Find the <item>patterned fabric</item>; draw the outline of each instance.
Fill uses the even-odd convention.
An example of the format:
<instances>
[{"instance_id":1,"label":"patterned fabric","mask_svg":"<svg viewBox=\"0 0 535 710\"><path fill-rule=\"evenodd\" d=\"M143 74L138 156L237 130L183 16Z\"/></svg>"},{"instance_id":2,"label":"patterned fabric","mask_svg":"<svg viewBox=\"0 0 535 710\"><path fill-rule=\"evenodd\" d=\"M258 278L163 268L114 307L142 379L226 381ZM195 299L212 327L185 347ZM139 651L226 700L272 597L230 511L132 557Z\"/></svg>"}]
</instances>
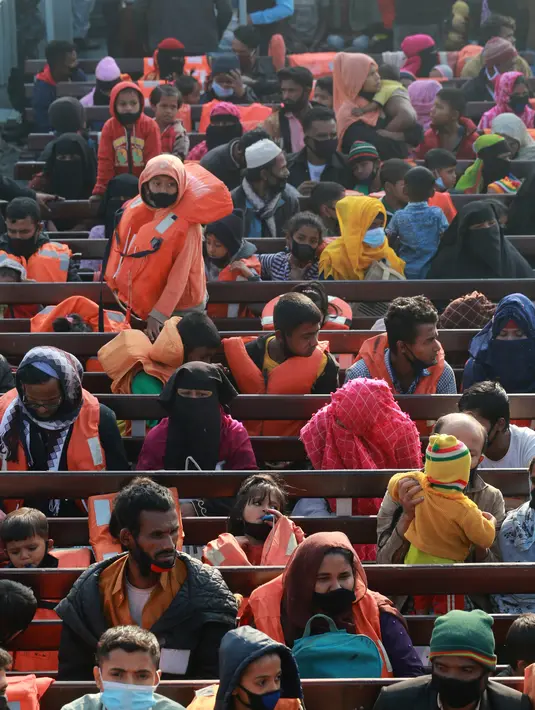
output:
<instances>
[{"instance_id":1,"label":"patterned fabric","mask_svg":"<svg viewBox=\"0 0 535 710\"><path fill-rule=\"evenodd\" d=\"M279 252L268 254L259 254L258 257L260 261L262 270L261 275L262 280L281 281L288 281L290 278L290 252ZM318 263L316 262L306 267L301 279L305 281L318 279Z\"/></svg>"},{"instance_id":2,"label":"patterned fabric","mask_svg":"<svg viewBox=\"0 0 535 710\"><path fill-rule=\"evenodd\" d=\"M270 233L272 238L278 237L274 214L281 198L281 193L276 194L269 202L266 202L256 194L248 181L245 177L242 182L242 188L245 194L247 201L251 204L255 211L256 216L260 221L265 223Z\"/></svg>"},{"instance_id":3,"label":"patterned fabric","mask_svg":"<svg viewBox=\"0 0 535 710\"><path fill-rule=\"evenodd\" d=\"M440 317L439 324L439 328L456 329L481 329L490 321L496 309L496 305L488 300L485 295L475 291L470 294L457 298L449 304Z\"/></svg>"}]
</instances>

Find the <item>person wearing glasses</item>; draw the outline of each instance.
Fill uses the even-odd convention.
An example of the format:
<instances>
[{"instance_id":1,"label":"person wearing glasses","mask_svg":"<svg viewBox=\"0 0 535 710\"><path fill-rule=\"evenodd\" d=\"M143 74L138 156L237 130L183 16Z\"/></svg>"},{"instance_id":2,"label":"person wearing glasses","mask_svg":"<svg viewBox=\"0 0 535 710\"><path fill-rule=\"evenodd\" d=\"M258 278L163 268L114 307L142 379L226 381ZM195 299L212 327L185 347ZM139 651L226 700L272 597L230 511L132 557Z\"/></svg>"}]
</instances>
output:
<instances>
[{"instance_id":1,"label":"person wearing glasses","mask_svg":"<svg viewBox=\"0 0 535 710\"><path fill-rule=\"evenodd\" d=\"M17 370L14 387L0 398L0 465L2 471L127 471L129 467L114 413L91 394L82 388L83 367L76 357L57 348L45 346L33 348L26 354ZM65 500L24 500L27 506L37 508L49 516L80 516L88 514L81 503Z\"/></svg>"}]
</instances>

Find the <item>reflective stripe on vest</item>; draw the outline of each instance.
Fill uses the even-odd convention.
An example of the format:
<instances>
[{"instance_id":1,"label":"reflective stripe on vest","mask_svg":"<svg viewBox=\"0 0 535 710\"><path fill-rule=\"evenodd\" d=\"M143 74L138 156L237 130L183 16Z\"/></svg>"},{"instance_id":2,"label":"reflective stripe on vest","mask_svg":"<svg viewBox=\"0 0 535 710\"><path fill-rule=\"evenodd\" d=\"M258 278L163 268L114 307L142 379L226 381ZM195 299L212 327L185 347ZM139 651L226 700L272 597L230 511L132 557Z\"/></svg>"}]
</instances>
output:
<instances>
[{"instance_id":1,"label":"reflective stripe on vest","mask_svg":"<svg viewBox=\"0 0 535 710\"><path fill-rule=\"evenodd\" d=\"M70 258L67 254L48 249L45 247L38 251L37 255L44 257L58 259L61 272L62 271L67 272L69 266Z\"/></svg>"}]
</instances>

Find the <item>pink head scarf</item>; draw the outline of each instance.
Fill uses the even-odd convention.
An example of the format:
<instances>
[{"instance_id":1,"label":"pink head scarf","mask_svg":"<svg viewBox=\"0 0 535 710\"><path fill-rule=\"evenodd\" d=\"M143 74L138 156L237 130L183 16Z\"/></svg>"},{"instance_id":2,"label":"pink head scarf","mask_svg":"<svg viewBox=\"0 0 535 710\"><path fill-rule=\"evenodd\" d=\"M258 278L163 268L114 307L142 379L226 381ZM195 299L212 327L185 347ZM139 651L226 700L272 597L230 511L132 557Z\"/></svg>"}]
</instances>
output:
<instances>
[{"instance_id":1,"label":"pink head scarf","mask_svg":"<svg viewBox=\"0 0 535 710\"><path fill-rule=\"evenodd\" d=\"M229 102L219 102L214 106L210 112L210 117L221 115L231 115L240 119L241 115L239 108L235 105Z\"/></svg>"},{"instance_id":2,"label":"pink head scarf","mask_svg":"<svg viewBox=\"0 0 535 710\"><path fill-rule=\"evenodd\" d=\"M420 72L422 68L422 58L419 54L435 46L434 40L431 36L423 34L416 34L405 38L401 44L401 49L407 58L401 69L410 71L417 76L420 76ZM434 62L435 65L439 63L437 53L437 61ZM428 72L425 72L424 76L428 76Z\"/></svg>"},{"instance_id":3,"label":"pink head scarf","mask_svg":"<svg viewBox=\"0 0 535 710\"><path fill-rule=\"evenodd\" d=\"M368 104L367 100L359 95L361 91L372 66L378 67L372 58L364 54L338 52L333 63L333 103L337 121L338 133L340 141L348 127L357 121L362 121L372 126L376 125L380 115L379 110L364 114L361 118L353 116L351 112L353 108L361 108Z\"/></svg>"},{"instance_id":4,"label":"pink head scarf","mask_svg":"<svg viewBox=\"0 0 535 710\"><path fill-rule=\"evenodd\" d=\"M503 113L513 113L509 101L514 90L516 81L520 78L524 79L524 75L520 72L512 71L514 72L507 72L497 76L495 80L495 98L496 106L483 114L478 128L483 129L491 128L492 120ZM535 111L528 105L518 117L523 121L527 128L535 128Z\"/></svg>"},{"instance_id":5,"label":"pink head scarf","mask_svg":"<svg viewBox=\"0 0 535 710\"><path fill-rule=\"evenodd\" d=\"M433 79L422 79L414 82L408 87L408 91L411 102L416 112L418 121L422 126L425 132L431 124L430 112L433 106L437 94L443 88L440 82Z\"/></svg>"}]
</instances>

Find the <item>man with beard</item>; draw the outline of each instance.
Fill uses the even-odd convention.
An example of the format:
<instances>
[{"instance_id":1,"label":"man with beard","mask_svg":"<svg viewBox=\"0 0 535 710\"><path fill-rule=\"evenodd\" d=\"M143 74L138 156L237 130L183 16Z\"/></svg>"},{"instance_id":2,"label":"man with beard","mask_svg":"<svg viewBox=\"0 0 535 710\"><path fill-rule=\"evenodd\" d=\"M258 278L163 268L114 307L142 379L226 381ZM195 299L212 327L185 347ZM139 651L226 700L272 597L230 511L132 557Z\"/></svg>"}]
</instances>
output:
<instances>
[{"instance_id":1,"label":"man with beard","mask_svg":"<svg viewBox=\"0 0 535 710\"><path fill-rule=\"evenodd\" d=\"M263 126L273 140L280 144L286 153L297 153L305 147L303 126L301 122L305 114L312 106L308 100L313 87L313 75L307 67L297 66L283 69L278 72L283 104L281 108L266 119Z\"/></svg>"},{"instance_id":2,"label":"man with beard","mask_svg":"<svg viewBox=\"0 0 535 710\"><path fill-rule=\"evenodd\" d=\"M116 495L110 526L111 530L127 553L95 564L85 571L56 609L63 622L59 654L59 677L63 680L86 680L92 678L95 652L99 638L106 629L114 626L135 624L154 633L161 646L160 670L172 678L218 678L218 651L221 640L227 631L235 627L237 603L218 571L176 550L179 534L180 520L170 491L148 478L136 478Z\"/></svg>"}]
</instances>

